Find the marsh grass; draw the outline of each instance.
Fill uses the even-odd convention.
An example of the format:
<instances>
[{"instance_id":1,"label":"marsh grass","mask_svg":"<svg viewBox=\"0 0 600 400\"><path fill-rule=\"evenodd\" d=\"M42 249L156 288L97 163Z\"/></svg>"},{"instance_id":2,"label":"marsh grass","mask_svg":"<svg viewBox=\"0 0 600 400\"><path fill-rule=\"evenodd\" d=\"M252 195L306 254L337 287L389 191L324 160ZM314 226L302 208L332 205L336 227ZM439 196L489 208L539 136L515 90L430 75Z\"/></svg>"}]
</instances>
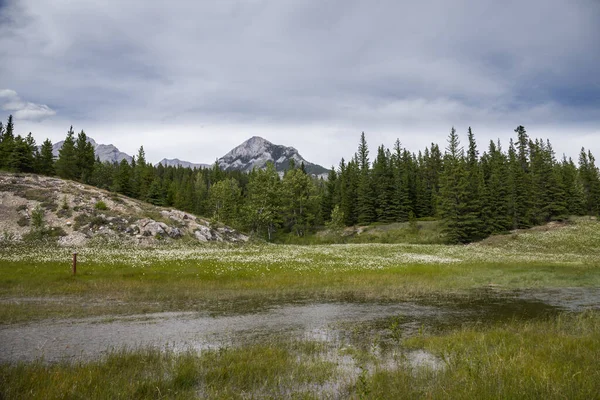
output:
<instances>
[{"instance_id":1,"label":"marsh grass","mask_svg":"<svg viewBox=\"0 0 600 400\"><path fill-rule=\"evenodd\" d=\"M403 343L410 348L422 348L444 360L445 368L437 371L415 369L379 370L366 380L374 398L388 398L503 399L507 398L522 399L595 399L600 395L600 369L597 364L600 357L600 314L596 312L585 312L578 315L565 314L544 320L512 321L489 327L468 327L437 336L412 337Z\"/></svg>"},{"instance_id":2,"label":"marsh grass","mask_svg":"<svg viewBox=\"0 0 600 400\"><path fill-rule=\"evenodd\" d=\"M34 363L0 364L0 398L118 398L343 398L412 399L416 398L463 399L467 398L490 399L510 398L519 399L594 399L600 392L600 371L597 363L600 358L600 313L591 311L579 314L563 314L549 318L526 321L512 320L485 326L473 325L434 335L420 335L400 341L386 353L387 357L362 346L357 347L347 344L333 347L323 342L278 339L213 350L176 352L172 350L140 349L114 351L102 360L83 362L49 364L40 359ZM436 367L411 363L401 353L415 350L425 351L434 355L440 362ZM376 338L372 338L371 348L377 348Z\"/></svg>"},{"instance_id":3,"label":"marsh grass","mask_svg":"<svg viewBox=\"0 0 600 400\"><path fill-rule=\"evenodd\" d=\"M100 246L78 249L78 276L71 276L71 249L48 245L5 245L0 250L0 304L0 323L10 323L42 318L168 311L207 311L216 313L247 312L257 308L284 303L308 301L399 301L448 296L467 295L474 289L493 287L499 290L564 287L600 287L600 224L595 220L582 219L547 231L533 230L497 238L492 242L464 246L402 244L359 244L304 246L292 245L202 246L159 247L146 249Z\"/></svg>"},{"instance_id":4,"label":"marsh grass","mask_svg":"<svg viewBox=\"0 0 600 400\"><path fill-rule=\"evenodd\" d=\"M318 357L323 345L307 342L275 342L267 344L258 344L237 348L226 348L196 352L191 350L181 353L156 349L123 350L114 352L102 360L90 362L47 364L41 360L28 364L0 365L0 398L6 398L56 399L65 398L107 399L186 398L246 398L250 397L285 398L291 395L316 398L320 387L334 376L335 364Z\"/></svg>"}]
</instances>

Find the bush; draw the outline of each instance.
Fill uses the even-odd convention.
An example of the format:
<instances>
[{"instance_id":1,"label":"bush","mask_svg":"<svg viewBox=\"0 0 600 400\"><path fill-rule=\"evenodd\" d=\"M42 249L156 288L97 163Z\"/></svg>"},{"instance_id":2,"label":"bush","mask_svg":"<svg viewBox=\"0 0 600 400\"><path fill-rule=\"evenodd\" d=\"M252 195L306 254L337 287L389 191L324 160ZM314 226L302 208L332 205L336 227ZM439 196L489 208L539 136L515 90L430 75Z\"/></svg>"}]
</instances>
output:
<instances>
[{"instance_id":1,"label":"bush","mask_svg":"<svg viewBox=\"0 0 600 400\"><path fill-rule=\"evenodd\" d=\"M108 208L105 202L103 201L99 201L95 203L95 209L100 210L108 210Z\"/></svg>"},{"instance_id":2,"label":"bush","mask_svg":"<svg viewBox=\"0 0 600 400\"><path fill-rule=\"evenodd\" d=\"M32 211L31 216L31 224L33 229L37 231L41 231L43 230L45 225L44 214L45 213L43 208L39 205Z\"/></svg>"}]
</instances>

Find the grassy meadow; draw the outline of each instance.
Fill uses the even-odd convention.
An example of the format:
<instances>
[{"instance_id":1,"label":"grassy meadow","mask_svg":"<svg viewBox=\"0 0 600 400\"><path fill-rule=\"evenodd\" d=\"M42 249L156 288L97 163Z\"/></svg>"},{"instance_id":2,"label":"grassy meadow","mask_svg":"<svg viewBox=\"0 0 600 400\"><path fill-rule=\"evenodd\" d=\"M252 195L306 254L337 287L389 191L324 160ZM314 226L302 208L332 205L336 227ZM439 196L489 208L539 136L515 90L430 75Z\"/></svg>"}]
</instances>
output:
<instances>
[{"instance_id":1,"label":"grassy meadow","mask_svg":"<svg viewBox=\"0 0 600 400\"><path fill-rule=\"evenodd\" d=\"M595 219L581 218L564 223L489 238L484 242L463 246L409 243L394 244L376 243L319 245L274 245L270 244L161 247L142 249L100 245L78 249L78 276L70 275L72 249L46 245L1 245L0 250L0 327L66 318L153 313L165 311L200 311L216 316L242 314L284 304L320 302L366 302L370 303L454 301L472 297L477 291L492 289L500 294L518 290L584 287L600 288L600 225ZM600 314L593 310L580 313L561 313L531 320L510 319L482 324L465 324L438 331L425 330L409 337L395 334L393 321L388 321L378 335L362 335L362 343L334 344L281 337L213 350L174 352L151 349L119 350L99 360L64 363L13 363L0 365L0 398L455 398L600 398ZM434 358L434 364L416 365L407 359L413 351L421 351Z\"/></svg>"}]
</instances>

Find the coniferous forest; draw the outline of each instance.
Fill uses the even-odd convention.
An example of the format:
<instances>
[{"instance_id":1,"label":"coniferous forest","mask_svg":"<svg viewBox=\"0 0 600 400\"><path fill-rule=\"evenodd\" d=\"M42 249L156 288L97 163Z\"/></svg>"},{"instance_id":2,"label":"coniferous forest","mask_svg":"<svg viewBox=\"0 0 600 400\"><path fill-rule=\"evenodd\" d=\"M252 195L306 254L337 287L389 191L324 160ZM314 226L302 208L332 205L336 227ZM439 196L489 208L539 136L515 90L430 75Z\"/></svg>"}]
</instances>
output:
<instances>
[{"instance_id":1,"label":"coniferous forest","mask_svg":"<svg viewBox=\"0 0 600 400\"><path fill-rule=\"evenodd\" d=\"M572 215L600 215L600 179L594 156L582 147L577 164L570 158L558 158L549 140L531 138L523 126L518 126L508 144L490 141L485 148L478 148L473 131L469 128L464 143L453 127L443 147L435 143L416 153L404 148L398 139L391 149L381 145L374 151L369 149L364 132L360 137L357 152L347 160L342 159L337 168L332 167L326 180L308 176L302 166L293 165L281 176L270 163L266 169L248 173L221 170L216 163L211 169L154 166L147 162L142 146L130 164L125 159L119 163L100 162L83 130L77 134L70 128L57 158L53 157L51 141L47 139L38 147L31 133L24 137L15 134L13 119L10 115L6 125L0 124L0 169L14 172L35 173L74 180L159 205L188 211L269 239L281 233L303 236L325 226L336 228L361 224L401 222L418 219L443 219L448 243L466 243L479 240L493 234L542 224Z\"/></svg>"}]
</instances>

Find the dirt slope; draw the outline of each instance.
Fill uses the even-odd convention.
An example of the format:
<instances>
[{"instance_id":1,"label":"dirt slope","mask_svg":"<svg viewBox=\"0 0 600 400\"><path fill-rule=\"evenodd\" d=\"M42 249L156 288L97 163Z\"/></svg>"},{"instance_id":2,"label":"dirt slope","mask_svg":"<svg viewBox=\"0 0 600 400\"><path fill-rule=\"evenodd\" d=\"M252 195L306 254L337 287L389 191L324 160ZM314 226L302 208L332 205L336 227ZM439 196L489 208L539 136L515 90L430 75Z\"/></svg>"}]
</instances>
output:
<instances>
[{"instance_id":1,"label":"dirt slope","mask_svg":"<svg viewBox=\"0 0 600 400\"><path fill-rule=\"evenodd\" d=\"M71 181L36 175L0 172L0 240L22 240L33 230L31 216L38 204L44 211L45 235L56 238L60 245L85 245L92 241L108 240L123 243L150 245L165 241L186 240L204 242L218 241L231 242L244 242L248 240L247 236L225 226L211 226L209 221L181 211L159 207L90 186Z\"/></svg>"}]
</instances>

